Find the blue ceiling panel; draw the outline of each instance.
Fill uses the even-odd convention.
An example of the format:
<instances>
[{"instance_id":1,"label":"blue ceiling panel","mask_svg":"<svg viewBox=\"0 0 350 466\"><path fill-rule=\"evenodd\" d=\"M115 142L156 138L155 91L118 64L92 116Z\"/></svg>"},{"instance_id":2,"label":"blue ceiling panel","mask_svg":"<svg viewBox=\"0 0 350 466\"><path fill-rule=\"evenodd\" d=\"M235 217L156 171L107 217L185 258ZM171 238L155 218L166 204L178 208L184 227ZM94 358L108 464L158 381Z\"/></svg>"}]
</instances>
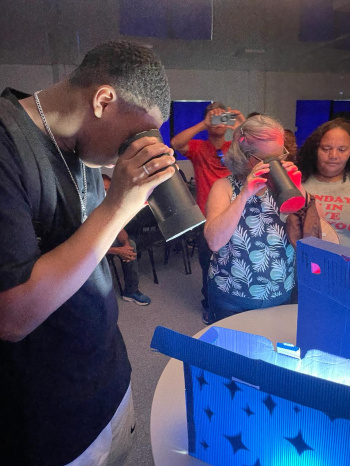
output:
<instances>
[{"instance_id":1,"label":"blue ceiling panel","mask_svg":"<svg viewBox=\"0 0 350 466\"><path fill-rule=\"evenodd\" d=\"M332 0L301 0L301 6L300 23L299 40L307 42L318 42L329 41L334 38L334 11L333 9Z\"/></svg>"},{"instance_id":2,"label":"blue ceiling panel","mask_svg":"<svg viewBox=\"0 0 350 466\"><path fill-rule=\"evenodd\" d=\"M212 40L213 8L213 0L145 0L120 0L120 31L121 35L154 37L164 39L203 40Z\"/></svg>"}]
</instances>

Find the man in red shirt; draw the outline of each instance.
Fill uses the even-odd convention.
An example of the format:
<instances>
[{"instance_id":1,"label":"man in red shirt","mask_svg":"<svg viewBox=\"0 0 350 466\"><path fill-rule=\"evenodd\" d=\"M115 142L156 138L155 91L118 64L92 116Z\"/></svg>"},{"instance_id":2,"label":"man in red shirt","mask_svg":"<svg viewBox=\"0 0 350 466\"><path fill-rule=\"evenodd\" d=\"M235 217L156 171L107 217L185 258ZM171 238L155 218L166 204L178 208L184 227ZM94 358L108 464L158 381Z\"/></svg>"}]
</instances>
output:
<instances>
[{"instance_id":1,"label":"man in red shirt","mask_svg":"<svg viewBox=\"0 0 350 466\"><path fill-rule=\"evenodd\" d=\"M219 102L215 102L207 106L205 111L204 120L174 136L171 140L171 146L191 161L193 165L196 184L196 197L197 203L204 215L206 214L205 209L208 196L213 183L220 178L227 177L231 173L226 167L223 162L223 156L229 148L231 141L226 141L225 136L227 129L234 129L246 120L240 110L233 110ZM203 296L202 305L204 309L203 316L203 322L207 324L212 323L208 320L207 281L207 276L211 253L203 234L203 228L200 228L198 239L198 250L199 260L202 270L202 292ZM234 113L236 120L233 126L225 124L212 124L212 117L226 112ZM203 140L193 139L198 133L205 130L208 132L208 140Z\"/></svg>"}]
</instances>

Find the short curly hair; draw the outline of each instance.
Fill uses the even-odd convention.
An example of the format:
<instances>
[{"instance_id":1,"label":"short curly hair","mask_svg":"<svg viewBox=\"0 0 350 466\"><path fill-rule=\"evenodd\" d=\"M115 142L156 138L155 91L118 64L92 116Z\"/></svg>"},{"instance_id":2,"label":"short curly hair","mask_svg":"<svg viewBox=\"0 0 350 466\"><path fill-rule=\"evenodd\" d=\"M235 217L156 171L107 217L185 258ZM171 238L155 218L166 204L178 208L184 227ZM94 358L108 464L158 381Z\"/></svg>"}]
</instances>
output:
<instances>
[{"instance_id":1,"label":"short curly hair","mask_svg":"<svg viewBox=\"0 0 350 466\"><path fill-rule=\"evenodd\" d=\"M248 165L249 156L254 155L260 151L259 146L262 141L273 141L284 137L284 130L281 124L276 120L266 115L259 114L249 118L234 131L232 144L225 156L225 164L233 173L235 175L242 177L247 177L251 170Z\"/></svg>"},{"instance_id":2,"label":"short curly hair","mask_svg":"<svg viewBox=\"0 0 350 466\"><path fill-rule=\"evenodd\" d=\"M142 108L148 111L155 106L159 108L165 121L169 118L170 108L170 94L169 85L164 68L159 59L149 47L135 42L123 41L108 41L97 46L86 54L82 62L71 74L68 82L73 86L84 88L94 85L110 84L116 90L125 102Z\"/></svg>"},{"instance_id":3,"label":"short curly hair","mask_svg":"<svg viewBox=\"0 0 350 466\"><path fill-rule=\"evenodd\" d=\"M340 128L347 132L350 137L350 124L345 118L336 118L321 125L312 132L310 136L306 139L304 143L297 153L296 164L301 172L303 182L307 181L309 177L318 172L317 171L318 148L323 137L327 132L333 129ZM345 167L343 177L343 181L345 181L348 173L350 172L350 158Z\"/></svg>"},{"instance_id":4,"label":"short curly hair","mask_svg":"<svg viewBox=\"0 0 350 466\"><path fill-rule=\"evenodd\" d=\"M214 109L221 108L219 109L227 110L227 108L224 104L220 102L214 101L206 107L204 113L204 117L206 117L206 116L209 112L210 111Z\"/></svg>"}]
</instances>

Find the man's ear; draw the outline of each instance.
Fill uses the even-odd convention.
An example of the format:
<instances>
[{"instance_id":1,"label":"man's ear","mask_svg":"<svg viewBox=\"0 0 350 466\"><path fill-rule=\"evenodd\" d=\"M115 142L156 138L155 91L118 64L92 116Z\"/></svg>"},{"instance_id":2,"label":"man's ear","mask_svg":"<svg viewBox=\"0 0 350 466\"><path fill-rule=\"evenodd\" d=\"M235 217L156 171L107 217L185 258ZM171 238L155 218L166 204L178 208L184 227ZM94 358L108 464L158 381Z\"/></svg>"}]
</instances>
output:
<instances>
[{"instance_id":1,"label":"man's ear","mask_svg":"<svg viewBox=\"0 0 350 466\"><path fill-rule=\"evenodd\" d=\"M117 95L115 90L112 86L106 85L99 87L96 91L93 98L93 109L94 113L97 118L101 118L104 112L107 108L109 104L117 101Z\"/></svg>"}]
</instances>

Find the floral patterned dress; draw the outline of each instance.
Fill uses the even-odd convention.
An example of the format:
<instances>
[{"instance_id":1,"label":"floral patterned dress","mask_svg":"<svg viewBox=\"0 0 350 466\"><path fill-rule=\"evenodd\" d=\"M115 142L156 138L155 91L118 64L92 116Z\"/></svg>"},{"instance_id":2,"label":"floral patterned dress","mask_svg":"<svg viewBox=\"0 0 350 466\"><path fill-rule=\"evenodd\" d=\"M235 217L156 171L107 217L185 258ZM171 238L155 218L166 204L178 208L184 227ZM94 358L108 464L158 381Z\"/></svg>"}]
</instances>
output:
<instances>
[{"instance_id":1,"label":"floral patterned dress","mask_svg":"<svg viewBox=\"0 0 350 466\"><path fill-rule=\"evenodd\" d=\"M294 284L295 250L289 242L286 235L284 222L280 217L277 206L270 192L266 190L265 194L261 197L254 195L249 198L236 229L228 243L212 255L208 276L209 291L216 302L215 307L230 308L230 302L233 306L237 305L237 310L253 309L281 304L289 299ZM233 193L231 201L235 199L244 185L231 174L228 178L232 185Z\"/></svg>"}]
</instances>

